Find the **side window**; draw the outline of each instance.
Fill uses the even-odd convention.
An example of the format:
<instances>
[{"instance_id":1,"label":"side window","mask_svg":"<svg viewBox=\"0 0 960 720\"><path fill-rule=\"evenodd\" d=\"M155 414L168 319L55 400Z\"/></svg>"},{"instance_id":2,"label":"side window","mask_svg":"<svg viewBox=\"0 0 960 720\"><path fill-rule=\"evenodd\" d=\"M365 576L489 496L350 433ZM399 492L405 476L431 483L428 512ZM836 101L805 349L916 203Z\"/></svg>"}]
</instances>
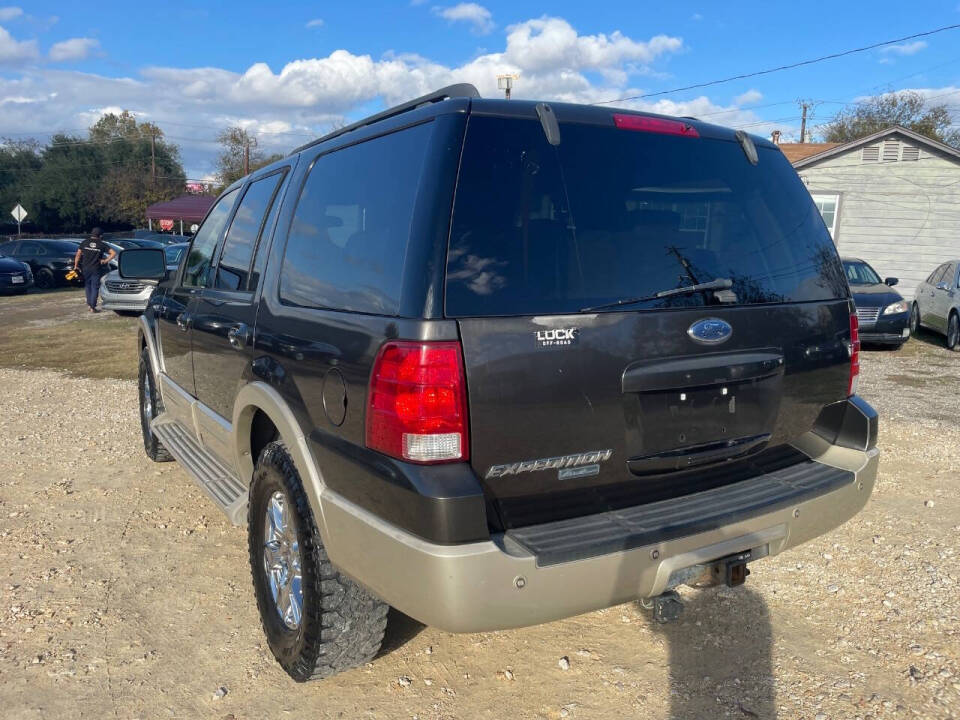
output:
<instances>
[{"instance_id":1,"label":"side window","mask_svg":"<svg viewBox=\"0 0 960 720\"><path fill-rule=\"evenodd\" d=\"M280 280L280 298L287 304L393 315L398 312L402 273L423 163L433 124L427 123L377 138L319 157L310 171L299 198L287 241Z\"/></svg>"},{"instance_id":2,"label":"side window","mask_svg":"<svg viewBox=\"0 0 960 720\"><path fill-rule=\"evenodd\" d=\"M193 287L204 287L208 285L208 277L215 248L230 214L237 191L233 190L220 198L205 220L195 236L188 255L182 281L182 286Z\"/></svg>"},{"instance_id":3,"label":"side window","mask_svg":"<svg viewBox=\"0 0 960 720\"><path fill-rule=\"evenodd\" d=\"M215 287L230 290L247 290L251 259L276 190L284 173L276 173L252 183L245 192L226 236L218 268Z\"/></svg>"},{"instance_id":4,"label":"side window","mask_svg":"<svg viewBox=\"0 0 960 720\"><path fill-rule=\"evenodd\" d=\"M950 263L947 268L941 280L941 281L947 283L948 289L952 289L953 287L956 274L956 264Z\"/></svg>"},{"instance_id":5,"label":"side window","mask_svg":"<svg viewBox=\"0 0 960 720\"><path fill-rule=\"evenodd\" d=\"M18 256L40 256L45 254L39 244L35 243L24 242L22 243L18 252Z\"/></svg>"},{"instance_id":6,"label":"side window","mask_svg":"<svg viewBox=\"0 0 960 720\"><path fill-rule=\"evenodd\" d=\"M930 283L935 286L940 282L941 282L946 273L948 264L943 264L936 270Z\"/></svg>"},{"instance_id":7,"label":"side window","mask_svg":"<svg viewBox=\"0 0 960 720\"><path fill-rule=\"evenodd\" d=\"M20 254L19 249L21 243L17 242L8 242L0 245L0 254L10 257L16 257Z\"/></svg>"}]
</instances>

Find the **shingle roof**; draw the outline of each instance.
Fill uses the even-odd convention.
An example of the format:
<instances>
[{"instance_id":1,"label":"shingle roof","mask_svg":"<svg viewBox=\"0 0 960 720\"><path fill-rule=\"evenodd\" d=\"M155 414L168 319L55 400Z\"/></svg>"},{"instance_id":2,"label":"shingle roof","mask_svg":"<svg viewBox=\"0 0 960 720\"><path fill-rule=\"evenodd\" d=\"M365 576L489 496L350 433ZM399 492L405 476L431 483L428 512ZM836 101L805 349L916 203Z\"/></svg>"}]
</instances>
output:
<instances>
[{"instance_id":1,"label":"shingle roof","mask_svg":"<svg viewBox=\"0 0 960 720\"><path fill-rule=\"evenodd\" d=\"M783 153L791 163L795 163L808 157L821 153L839 146L842 143L828 142L823 143L780 143L778 146Z\"/></svg>"},{"instance_id":2,"label":"shingle roof","mask_svg":"<svg viewBox=\"0 0 960 720\"><path fill-rule=\"evenodd\" d=\"M808 166L834 156L878 141L892 134L899 134L911 140L918 145L931 152L936 153L954 162L960 163L960 149L955 148L917 133L901 126L892 126L875 133L846 143L836 144L832 147L822 149L799 159L791 161L796 169Z\"/></svg>"},{"instance_id":3,"label":"shingle roof","mask_svg":"<svg viewBox=\"0 0 960 720\"><path fill-rule=\"evenodd\" d=\"M212 196L202 195L184 195L168 202L158 203L149 206L146 211L146 218L151 219L170 219L200 223L209 209L217 198Z\"/></svg>"}]
</instances>

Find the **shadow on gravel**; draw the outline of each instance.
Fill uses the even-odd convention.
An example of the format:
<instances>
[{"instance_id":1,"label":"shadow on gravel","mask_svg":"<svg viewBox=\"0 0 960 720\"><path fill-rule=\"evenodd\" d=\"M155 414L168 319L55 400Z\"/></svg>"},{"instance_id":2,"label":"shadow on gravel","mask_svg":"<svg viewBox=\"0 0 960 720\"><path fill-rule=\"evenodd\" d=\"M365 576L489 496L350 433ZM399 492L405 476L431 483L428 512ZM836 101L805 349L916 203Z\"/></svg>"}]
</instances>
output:
<instances>
[{"instance_id":1,"label":"shadow on gravel","mask_svg":"<svg viewBox=\"0 0 960 720\"><path fill-rule=\"evenodd\" d=\"M686 596L684 614L679 621L664 625L653 624L667 640L669 655L671 720L689 720L724 716L768 720L778 718L772 662L772 632L768 609L761 595L745 585L735 589L712 588Z\"/></svg>"},{"instance_id":2,"label":"shadow on gravel","mask_svg":"<svg viewBox=\"0 0 960 720\"><path fill-rule=\"evenodd\" d=\"M397 650L417 636L427 626L391 607L388 613L387 625L383 641L376 657L382 657Z\"/></svg>"}]
</instances>

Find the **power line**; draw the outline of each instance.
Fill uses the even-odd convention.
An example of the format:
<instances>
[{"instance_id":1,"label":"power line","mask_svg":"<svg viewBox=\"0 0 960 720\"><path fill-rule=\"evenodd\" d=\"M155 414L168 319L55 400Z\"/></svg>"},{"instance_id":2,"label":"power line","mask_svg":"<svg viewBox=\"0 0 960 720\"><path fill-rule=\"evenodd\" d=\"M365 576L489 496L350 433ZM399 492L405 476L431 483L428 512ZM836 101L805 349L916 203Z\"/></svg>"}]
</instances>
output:
<instances>
[{"instance_id":1,"label":"power line","mask_svg":"<svg viewBox=\"0 0 960 720\"><path fill-rule=\"evenodd\" d=\"M953 24L903 37L872 44L867 46L847 50L823 56L766 69L737 75L721 79L713 80L673 89L597 102L592 104L599 105L641 99L665 95L688 90L702 88L783 71L843 57L894 44L960 28L960 24Z\"/></svg>"}]
</instances>

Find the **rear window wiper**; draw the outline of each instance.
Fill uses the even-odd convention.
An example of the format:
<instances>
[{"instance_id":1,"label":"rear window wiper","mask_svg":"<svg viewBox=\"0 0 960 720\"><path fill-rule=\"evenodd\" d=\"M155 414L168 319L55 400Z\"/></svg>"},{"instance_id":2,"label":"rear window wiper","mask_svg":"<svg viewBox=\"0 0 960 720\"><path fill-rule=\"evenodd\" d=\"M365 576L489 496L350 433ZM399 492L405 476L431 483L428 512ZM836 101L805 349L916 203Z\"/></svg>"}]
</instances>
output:
<instances>
[{"instance_id":1,"label":"rear window wiper","mask_svg":"<svg viewBox=\"0 0 960 720\"><path fill-rule=\"evenodd\" d=\"M674 296L706 291L727 290L733 286L732 280L725 278L718 278L711 281L677 288L660 291L654 294L642 297L626 298L603 304L581 308L580 312L588 312L628 305Z\"/></svg>"}]
</instances>

